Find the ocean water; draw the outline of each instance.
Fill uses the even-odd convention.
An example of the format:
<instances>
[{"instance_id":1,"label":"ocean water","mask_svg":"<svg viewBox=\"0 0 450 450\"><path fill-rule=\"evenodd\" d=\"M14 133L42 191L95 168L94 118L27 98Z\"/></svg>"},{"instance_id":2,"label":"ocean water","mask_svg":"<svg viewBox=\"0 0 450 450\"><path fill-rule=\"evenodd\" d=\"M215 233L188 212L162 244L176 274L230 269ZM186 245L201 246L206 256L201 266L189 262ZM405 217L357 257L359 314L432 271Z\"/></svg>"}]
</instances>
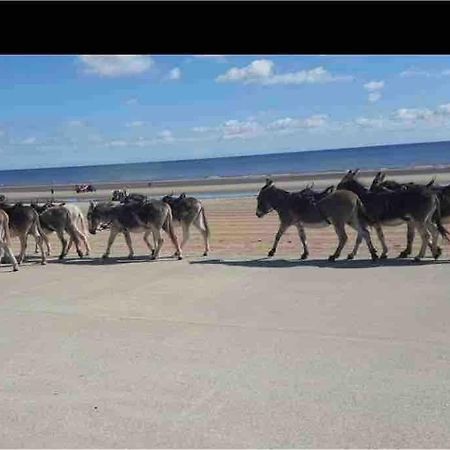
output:
<instances>
[{"instance_id":1,"label":"ocean water","mask_svg":"<svg viewBox=\"0 0 450 450\"><path fill-rule=\"evenodd\" d=\"M295 152L248 156L216 158L192 160L107 165L19 170L2 170L0 158L0 186L68 184L110 182L149 181L191 179L201 179L219 177L325 172L332 171L345 171L351 168L369 169L390 168L408 168L420 166L435 166L450 165L450 141L441 142L392 145L328 150Z\"/></svg>"}]
</instances>

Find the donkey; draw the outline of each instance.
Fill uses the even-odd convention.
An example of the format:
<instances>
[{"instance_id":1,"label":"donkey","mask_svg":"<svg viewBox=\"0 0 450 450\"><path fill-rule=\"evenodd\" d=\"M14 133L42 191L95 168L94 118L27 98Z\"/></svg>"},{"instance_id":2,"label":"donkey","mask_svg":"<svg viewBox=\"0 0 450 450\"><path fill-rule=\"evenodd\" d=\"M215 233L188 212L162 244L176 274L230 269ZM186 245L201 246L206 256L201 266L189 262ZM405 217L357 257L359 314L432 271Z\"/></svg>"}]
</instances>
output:
<instances>
[{"instance_id":1,"label":"donkey","mask_svg":"<svg viewBox=\"0 0 450 450\"><path fill-rule=\"evenodd\" d=\"M50 208L58 206L59 207L63 207L68 210L73 226L74 226L79 238L83 244L86 250L86 257L91 251L87 236L88 233L86 221L83 214L78 206L73 204L60 203L59 205L47 200L46 204L40 205L32 201L31 206L41 215ZM69 241L65 253L68 253L73 244L72 233L69 233ZM51 228L47 228L43 227L43 230L46 236L47 236L55 231ZM46 245L47 243L47 256L49 256L51 252L51 248L50 243L47 238ZM36 243L35 254L38 247ZM62 216L64 221L64 216Z\"/></svg>"},{"instance_id":2,"label":"donkey","mask_svg":"<svg viewBox=\"0 0 450 450\"><path fill-rule=\"evenodd\" d=\"M19 237L21 248L19 256L17 259L18 264L21 264L26 259L27 238L28 234L32 234L37 242L41 255L41 264L46 265L46 256L42 244L47 242L47 239L42 229L38 213L30 206L26 206L20 203L12 204L0 203L0 210L2 210L9 215L10 238Z\"/></svg>"},{"instance_id":3,"label":"donkey","mask_svg":"<svg viewBox=\"0 0 450 450\"><path fill-rule=\"evenodd\" d=\"M369 224L375 228L383 249L381 258L386 258L388 251L381 225L395 226L411 221L422 237L422 245L418 254L414 259L418 261L425 256L426 249L429 244L431 234L432 255L436 260L439 256L439 251L437 245L438 233L447 238L447 233L440 223L440 216L437 220L438 228L432 221L433 214L438 211L439 201L436 195L428 188L415 187L404 190L396 191L372 192L355 179L358 169L354 171L349 170L338 185L337 189L349 190L357 194L363 203L370 219ZM356 241L354 250L356 254L360 241Z\"/></svg>"},{"instance_id":4,"label":"donkey","mask_svg":"<svg viewBox=\"0 0 450 450\"><path fill-rule=\"evenodd\" d=\"M204 207L200 201L193 197L187 197L183 192L177 199L172 195L167 195L162 198L162 201L168 204L171 208L173 216L174 226L182 226L183 238L180 246L181 250L187 242L190 236L190 228L192 224L198 229L202 236L204 241L204 251L203 256L207 256L210 249L209 243L210 231L207 220Z\"/></svg>"},{"instance_id":5,"label":"donkey","mask_svg":"<svg viewBox=\"0 0 450 450\"><path fill-rule=\"evenodd\" d=\"M256 216L260 218L274 210L278 213L280 224L273 246L268 255L270 257L275 254L279 240L289 226L293 225L297 227L304 251L300 259L307 259L308 251L304 227L320 228L333 225L339 241L338 246L333 254L329 256L328 261L334 261L339 257L348 239L345 229L346 223L358 232L358 238L365 239L373 261L378 258L367 228L367 218L362 203L354 193L342 190L330 193L317 201L310 195L306 195L299 192L291 193L276 187L271 179L267 179L265 184L260 191L257 198ZM348 259L353 259L354 253L348 254Z\"/></svg>"},{"instance_id":6,"label":"donkey","mask_svg":"<svg viewBox=\"0 0 450 450\"><path fill-rule=\"evenodd\" d=\"M13 267L13 271L18 271L18 264L16 259L11 249L11 243L9 227L9 219L8 214L4 211L0 209L0 266L2 258L4 252L8 258L12 263Z\"/></svg>"},{"instance_id":7,"label":"donkey","mask_svg":"<svg viewBox=\"0 0 450 450\"><path fill-rule=\"evenodd\" d=\"M176 250L175 256L182 260L182 252L173 229L173 222L171 208L165 203L159 200L153 200L143 203L134 203L115 205L111 202L97 203L91 202L87 215L90 234L95 234L98 228L106 225L110 225L110 235L108 241L107 248L102 258L109 258L111 247L118 233L123 233L129 250L128 258L132 259L134 255L130 233L144 233L143 238L151 252L151 259L157 259L159 255L164 240L161 235L161 229L165 230L168 234ZM155 245L154 250L148 239L149 233L153 234Z\"/></svg>"},{"instance_id":8,"label":"donkey","mask_svg":"<svg viewBox=\"0 0 450 450\"><path fill-rule=\"evenodd\" d=\"M435 177L425 185L421 185L414 183L399 183L393 180L385 180L386 174L380 171L375 176L370 187L370 192L403 191L408 189L421 188L429 188L437 195L439 202L439 211L434 211L433 220L440 229L440 222L437 218L437 216L440 212L442 223L446 223L450 221L450 185L444 186L435 186ZM414 240L415 232L414 224L411 221L407 221L407 244L405 249L399 254L398 258L405 258L409 256L412 250L412 245ZM437 247L439 255L443 252L439 246ZM441 228L441 231L445 234L446 230Z\"/></svg>"},{"instance_id":9,"label":"donkey","mask_svg":"<svg viewBox=\"0 0 450 450\"><path fill-rule=\"evenodd\" d=\"M58 259L62 259L68 254L69 248L69 244L66 239L64 233L65 231L69 236L71 242L75 242L76 249L79 257L82 258L83 254L80 244L83 240L83 237L81 233L78 229L69 209L65 206L58 205L50 207L43 211L39 216L43 231L47 235L55 231L62 245L62 249ZM50 248L48 244L48 249L50 252Z\"/></svg>"}]
</instances>

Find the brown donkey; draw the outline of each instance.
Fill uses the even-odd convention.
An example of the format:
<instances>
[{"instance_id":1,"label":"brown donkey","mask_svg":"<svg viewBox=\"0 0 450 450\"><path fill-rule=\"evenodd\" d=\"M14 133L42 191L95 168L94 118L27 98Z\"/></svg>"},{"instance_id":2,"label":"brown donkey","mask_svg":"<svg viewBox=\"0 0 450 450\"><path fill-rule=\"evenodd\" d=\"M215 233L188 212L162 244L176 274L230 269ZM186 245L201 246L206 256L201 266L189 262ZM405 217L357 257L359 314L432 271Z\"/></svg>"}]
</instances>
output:
<instances>
[{"instance_id":1,"label":"brown donkey","mask_svg":"<svg viewBox=\"0 0 450 450\"><path fill-rule=\"evenodd\" d=\"M308 252L304 227L318 228L333 225L339 241L336 251L328 258L331 262L339 257L348 239L345 229L345 225L349 225L357 231L358 238L365 239L373 261L378 258L367 228L367 218L362 204L357 195L349 191L336 191L329 194L317 201L310 195L299 193L291 193L275 187L272 180L268 179L258 194L256 214L259 219L274 209L279 214L280 225L272 248L267 256L274 256L280 238L291 225L295 225L298 229L300 238L304 247L303 260L308 256ZM351 260L354 256L353 251L348 257Z\"/></svg>"}]
</instances>

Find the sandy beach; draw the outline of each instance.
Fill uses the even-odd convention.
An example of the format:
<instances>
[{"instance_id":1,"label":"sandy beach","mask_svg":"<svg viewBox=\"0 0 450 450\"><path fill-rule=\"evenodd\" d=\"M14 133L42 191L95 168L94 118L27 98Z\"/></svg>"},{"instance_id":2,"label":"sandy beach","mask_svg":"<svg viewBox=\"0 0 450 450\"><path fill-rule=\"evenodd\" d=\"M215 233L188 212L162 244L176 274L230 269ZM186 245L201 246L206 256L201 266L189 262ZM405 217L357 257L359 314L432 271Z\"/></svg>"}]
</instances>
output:
<instances>
[{"instance_id":1,"label":"sandy beach","mask_svg":"<svg viewBox=\"0 0 450 450\"><path fill-rule=\"evenodd\" d=\"M255 216L256 196L264 178L244 182L143 187L132 189L158 196L171 191L192 193L251 192L247 198L203 199L211 231L211 254L202 258L202 239L194 229L182 262L169 257L174 251L168 239L164 242L161 261L148 261L148 251L140 235L132 235L136 258L128 262L124 238L118 237L108 262L100 260L109 234L106 230L90 237L93 255L79 260L73 252L63 264L52 255L47 266L42 268L34 255L14 274L8 265L0 268L0 373L1 379L0 444L1 448L301 448L349 447L364 448L446 448L450 441L450 384L448 373L450 359L449 244L443 244L443 255L437 263L428 258L421 263L394 259L407 242L405 226L384 229L392 259L372 264L363 245L355 261L326 262L337 243L332 228L307 230L311 259L299 262L300 247L296 229L289 230L280 242L277 256L265 259L279 224L275 212L260 220ZM336 174L326 177L274 177L280 187L299 189L315 178L317 188L338 182ZM396 180L428 181L435 175L441 184L450 183L450 172L410 172L395 175ZM42 191L6 189L7 198L22 200L42 197ZM111 185L77 197L83 209L90 198L109 198ZM55 255L60 249L58 240L50 236ZM355 239L352 231L344 255ZM32 254L35 245L30 238L28 254ZM68 193L62 189L56 195L64 199Z\"/></svg>"}]
</instances>

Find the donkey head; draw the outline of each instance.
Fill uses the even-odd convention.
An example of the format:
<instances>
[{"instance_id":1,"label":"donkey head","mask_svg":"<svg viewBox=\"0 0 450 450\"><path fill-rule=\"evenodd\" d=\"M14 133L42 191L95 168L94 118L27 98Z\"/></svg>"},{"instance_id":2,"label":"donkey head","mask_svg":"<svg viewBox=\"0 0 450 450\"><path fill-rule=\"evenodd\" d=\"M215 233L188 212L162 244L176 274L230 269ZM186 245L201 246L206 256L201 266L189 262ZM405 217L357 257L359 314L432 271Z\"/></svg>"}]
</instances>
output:
<instances>
[{"instance_id":1,"label":"donkey head","mask_svg":"<svg viewBox=\"0 0 450 450\"><path fill-rule=\"evenodd\" d=\"M257 200L256 217L260 218L272 211L273 207L271 204L270 197L271 188L274 186L273 180L267 178L266 183L261 189L258 195Z\"/></svg>"},{"instance_id":2,"label":"donkey head","mask_svg":"<svg viewBox=\"0 0 450 450\"><path fill-rule=\"evenodd\" d=\"M360 182L356 180L355 176L359 173L359 169L353 170L355 171L349 170L347 173L338 184L337 187L338 190L348 190L353 192L359 195L363 193L367 190Z\"/></svg>"},{"instance_id":3,"label":"donkey head","mask_svg":"<svg viewBox=\"0 0 450 450\"><path fill-rule=\"evenodd\" d=\"M96 232L101 222L101 218L100 215L97 210L97 205L94 201L90 201L89 208L87 214L88 228L90 233L92 234L96 234Z\"/></svg>"}]
</instances>

